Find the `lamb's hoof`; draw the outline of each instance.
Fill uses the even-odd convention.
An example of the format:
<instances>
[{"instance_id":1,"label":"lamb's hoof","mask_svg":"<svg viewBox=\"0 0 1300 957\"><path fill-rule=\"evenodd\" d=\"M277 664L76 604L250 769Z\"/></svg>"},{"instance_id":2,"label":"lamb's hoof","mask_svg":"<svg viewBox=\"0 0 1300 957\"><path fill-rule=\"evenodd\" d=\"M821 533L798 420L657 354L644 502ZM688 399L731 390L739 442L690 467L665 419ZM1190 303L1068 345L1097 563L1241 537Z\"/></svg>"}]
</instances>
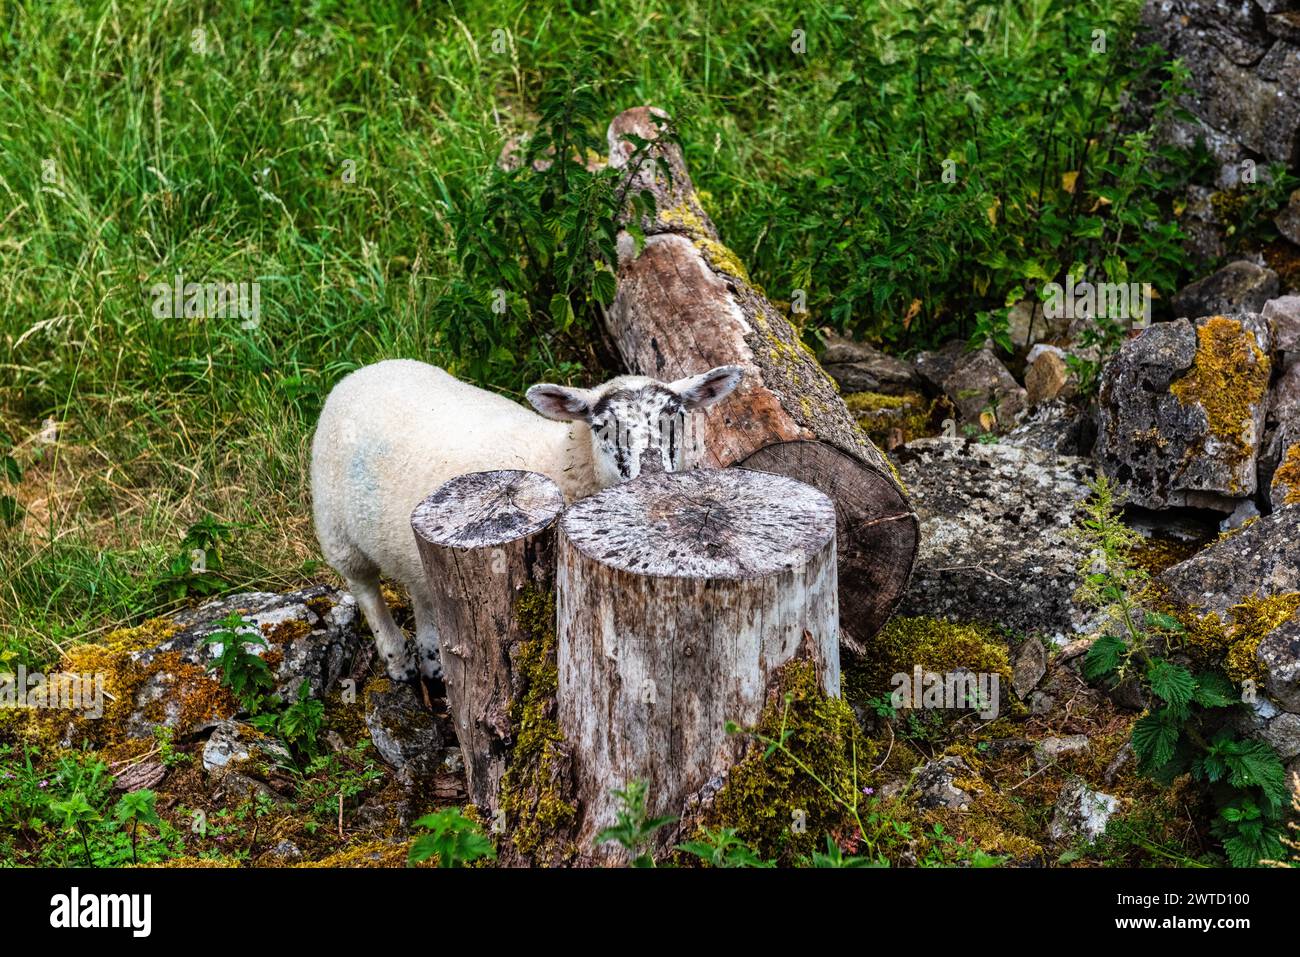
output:
<instances>
[{"instance_id":1,"label":"lamb's hoof","mask_svg":"<svg viewBox=\"0 0 1300 957\"><path fill-rule=\"evenodd\" d=\"M444 680L444 673L439 658L435 656L422 659L419 667L420 673L426 680L441 682Z\"/></svg>"},{"instance_id":2,"label":"lamb's hoof","mask_svg":"<svg viewBox=\"0 0 1300 957\"><path fill-rule=\"evenodd\" d=\"M387 667L387 672L391 680L398 682L415 682L419 675L419 671L412 657L408 654L389 661Z\"/></svg>"}]
</instances>

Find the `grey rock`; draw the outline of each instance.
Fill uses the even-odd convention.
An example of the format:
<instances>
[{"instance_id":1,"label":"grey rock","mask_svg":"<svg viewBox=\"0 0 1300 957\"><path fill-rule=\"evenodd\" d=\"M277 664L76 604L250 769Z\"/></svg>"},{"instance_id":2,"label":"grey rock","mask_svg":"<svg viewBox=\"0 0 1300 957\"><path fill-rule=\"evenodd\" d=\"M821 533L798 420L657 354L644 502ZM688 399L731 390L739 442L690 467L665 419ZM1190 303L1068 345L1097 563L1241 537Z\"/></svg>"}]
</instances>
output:
<instances>
[{"instance_id":1,"label":"grey rock","mask_svg":"<svg viewBox=\"0 0 1300 957\"><path fill-rule=\"evenodd\" d=\"M843 393L866 391L894 395L915 391L921 387L921 379L913 366L904 360L889 355L865 343L857 342L832 333L820 360L824 369L839 385Z\"/></svg>"},{"instance_id":2,"label":"grey rock","mask_svg":"<svg viewBox=\"0 0 1300 957\"><path fill-rule=\"evenodd\" d=\"M443 758L444 733L434 715L423 703L412 684L381 681L374 687L367 687L365 696L366 710L365 720L377 752L385 762L410 780L429 777L436 773Z\"/></svg>"},{"instance_id":3,"label":"grey rock","mask_svg":"<svg viewBox=\"0 0 1300 957\"><path fill-rule=\"evenodd\" d=\"M239 771L248 766L249 762L262 762L285 763L291 761L289 753L283 746L247 725L233 720L223 720L216 725L202 751L202 765L207 774L219 776L231 771Z\"/></svg>"},{"instance_id":4,"label":"grey rock","mask_svg":"<svg viewBox=\"0 0 1300 957\"><path fill-rule=\"evenodd\" d=\"M1058 843L1079 840L1094 841L1103 834L1110 818L1118 810L1119 802L1117 798L1092 789L1082 779L1073 778L1066 785L1059 796L1049 828L1049 837Z\"/></svg>"},{"instance_id":5,"label":"grey rock","mask_svg":"<svg viewBox=\"0 0 1300 957\"><path fill-rule=\"evenodd\" d=\"M1272 270L1244 260L1231 263L1209 276L1188 285L1174 295L1171 304L1176 316L1194 319L1208 316L1246 312L1257 313L1278 293L1278 276Z\"/></svg>"},{"instance_id":6,"label":"grey rock","mask_svg":"<svg viewBox=\"0 0 1300 957\"><path fill-rule=\"evenodd\" d=\"M953 783L957 777L971 773L969 767L961 757L947 756L924 765L916 772L913 783L917 795L916 806L921 809L946 808L956 810L968 809L973 797Z\"/></svg>"},{"instance_id":7,"label":"grey rock","mask_svg":"<svg viewBox=\"0 0 1300 957\"><path fill-rule=\"evenodd\" d=\"M1069 755L1085 752L1090 749L1090 742L1088 736L1081 734L1077 734L1064 737L1048 737L1041 739L1034 747L1034 758L1036 763L1040 768L1056 762Z\"/></svg>"},{"instance_id":8,"label":"grey rock","mask_svg":"<svg viewBox=\"0 0 1300 957\"><path fill-rule=\"evenodd\" d=\"M1300 714L1285 711L1271 721L1261 735L1273 748L1284 761L1300 756Z\"/></svg>"},{"instance_id":9,"label":"grey rock","mask_svg":"<svg viewBox=\"0 0 1300 957\"><path fill-rule=\"evenodd\" d=\"M1060 400L1054 400L1031 409L1022 416L1018 425L999 440L1001 444L1042 451L1062 456L1080 456L1090 454L1095 439L1096 431L1095 423L1086 411Z\"/></svg>"},{"instance_id":10,"label":"grey rock","mask_svg":"<svg viewBox=\"0 0 1300 957\"><path fill-rule=\"evenodd\" d=\"M1300 539L1300 505L1287 505L1209 546L1190 558L1166 570L1157 578L1172 599L1186 606L1192 606L1227 617L1228 610L1249 596L1282 594L1300 591L1300 564L1297 560L1296 544Z\"/></svg>"},{"instance_id":11,"label":"grey rock","mask_svg":"<svg viewBox=\"0 0 1300 957\"><path fill-rule=\"evenodd\" d=\"M268 853L273 857L285 861L297 861L302 859L303 855L299 847L293 842L286 839L282 839L273 846Z\"/></svg>"},{"instance_id":12,"label":"grey rock","mask_svg":"<svg viewBox=\"0 0 1300 957\"><path fill-rule=\"evenodd\" d=\"M921 546L912 580L899 614L1000 624L1026 634L1042 634L1061 639L1087 629L1092 614L1074 603L1082 552L1069 530L1079 505L1088 495L1089 462L1015 446L938 438L912 441L895 452L899 470L921 522Z\"/></svg>"},{"instance_id":13,"label":"grey rock","mask_svg":"<svg viewBox=\"0 0 1300 957\"><path fill-rule=\"evenodd\" d=\"M995 410L998 432L1012 428L1027 404L1026 390L1019 385L1006 368L989 350L981 350L959 359L943 381L943 390L956 407L962 420L969 423L978 423L982 412L986 409Z\"/></svg>"},{"instance_id":14,"label":"grey rock","mask_svg":"<svg viewBox=\"0 0 1300 957\"><path fill-rule=\"evenodd\" d=\"M1049 714L1055 705L1055 699L1052 695L1037 691L1035 691L1030 695L1029 702L1030 713L1035 716Z\"/></svg>"},{"instance_id":15,"label":"grey rock","mask_svg":"<svg viewBox=\"0 0 1300 957\"><path fill-rule=\"evenodd\" d=\"M1261 313L1262 319L1268 323L1274 352L1280 357L1280 368L1289 369L1300 359L1300 295L1289 295L1272 300L1265 304Z\"/></svg>"},{"instance_id":16,"label":"grey rock","mask_svg":"<svg viewBox=\"0 0 1300 957\"><path fill-rule=\"evenodd\" d=\"M234 611L252 622L246 633L262 635L267 645L245 644L248 651L261 656L273 648L281 653L275 671L276 691L285 701L295 698L301 681L310 681L313 696L320 697L345 673L360 646L357 606L353 597L323 584L283 594L260 592L235 594L174 615L180 630L156 646L132 654L132 660L145 667L162 654L176 654L182 663L205 669L221 654L221 644L206 645L206 639L221 629L217 623ZM158 722L187 734L204 727L178 728L181 712L176 677L170 669L161 669L138 688L134 711L126 723L128 735L149 738ZM163 703L161 722L155 717L159 700Z\"/></svg>"},{"instance_id":17,"label":"grey rock","mask_svg":"<svg viewBox=\"0 0 1300 957\"><path fill-rule=\"evenodd\" d=\"M1047 651L1042 641L1035 636L1031 636L1023 642L1017 653L1013 668L1013 689L1018 696L1023 699L1029 695L1047 672Z\"/></svg>"},{"instance_id":18,"label":"grey rock","mask_svg":"<svg viewBox=\"0 0 1300 957\"><path fill-rule=\"evenodd\" d=\"M1277 229L1285 238L1295 244L1300 245L1300 188L1290 195L1288 205L1279 212L1274 221Z\"/></svg>"},{"instance_id":19,"label":"grey rock","mask_svg":"<svg viewBox=\"0 0 1300 957\"><path fill-rule=\"evenodd\" d=\"M1229 516L1222 520L1220 524L1220 531L1225 532L1242 527L1246 523L1259 517L1261 513L1253 500L1249 499L1243 499Z\"/></svg>"},{"instance_id":20,"label":"grey rock","mask_svg":"<svg viewBox=\"0 0 1300 957\"><path fill-rule=\"evenodd\" d=\"M1232 442L1213 432L1203 403L1193 395L1186 402L1170 388L1192 370L1198 354L1198 327L1211 320L1179 321L1154 324L1126 343L1102 370L1098 400L1098 435L1094 453L1100 467L1129 503L1153 509L1188 506L1232 512L1240 499L1254 494L1257 480L1257 461L1264 430L1267 391L1262 381L1257 395L1240 397L1249 414ZM1267 326L1254 314L1233 317L1252 345L1269 345Z\"/></svg>"},{"instance_id":21,"label":"grey rock","mask_svg":"<svg viewBox=\"0 0 1300 957\"><path fill-rule=\"evenodd\" d=\"M915 372L929 390L935 393L943 393L944 384L959 362L967 354L963 344L954 341L947 343L938 350L924 351L916 355L913 361Z\"/></svg>"},{"instance_id":22,"label":"grey rock","mask_svg":"<svg viewBox=\"0 0 1300 957\"><path fill-rule=\"evenodd\" d=\"M1300 621L1294 618L1272 631L1261 640L1255 656L1266 671L1264 689L1280 706L1290 712L1300 713Z\"/></svg>"}]
</instances>

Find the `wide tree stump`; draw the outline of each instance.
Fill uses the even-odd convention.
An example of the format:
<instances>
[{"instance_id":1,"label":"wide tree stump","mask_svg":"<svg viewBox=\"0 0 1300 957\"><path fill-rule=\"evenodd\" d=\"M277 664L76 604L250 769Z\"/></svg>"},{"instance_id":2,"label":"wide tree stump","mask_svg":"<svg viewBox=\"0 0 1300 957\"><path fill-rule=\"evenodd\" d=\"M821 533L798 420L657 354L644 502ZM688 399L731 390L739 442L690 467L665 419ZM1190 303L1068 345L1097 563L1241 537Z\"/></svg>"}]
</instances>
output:
<instances>
[{"instance_id":1,"label":"wide tree stump","mask_svg":"<svg viewBox=\"0 0 1300 957\"><path fill-rule=\"evenodd\" d=\"M465 763L468 792L474 803L495 821L499 805L500 782L508 765L513 734L509 715L519 684L513 672L511 649L523 636L513 610L520 592L529 585L549 592L553 586L555 523L566 505L560 489L550 478L533 472L505 470L465 474L445 483L421 502L412 514L411 523L434 600L434 612L449 706Z\"/></svg>"},{"instance_id":2,"label":"wide tree stump","mask_svg":"<svg viewBox=\"0 0 1300 957\"><path fill-rule=\"evenodd\" d=\"M607 328L626 365L635 372L671 380L723 364L743 365L747 376L727 402L705 412L703 464L720 468L735 464L798 478L821 489L835 500L839 535L841 626L846 647L856 650L883 626L905 592L915 560L920 525L891 466L856 424L834 385L782 313L750 279L742 263L720 240L693 187L678 146L663 140L649 149L671 172L671 180L649 161L628 172L630 195L647 189L655 198L658 212L639 221L646 241L638 253L630 232L622 233L616 298L605 314ZM628 133L649 141L658 139L657 111L640 106L617 116L609 128L610 166L625 167L636 149ZM625 224L635 215L630 202L624 213Z\"/></svg>"},{"instance_id":3,"label":"wide tree stump","mask_svg":"<svg viewBox=\"0 0 1300 957\"><path fill-rule=\"evenodd\" d=\"M596 832L614 823L617 803L611 792L639 779L647 782L650 813L679 817L688 798L740 760L744 742L726 733L726 724L756 725L774 672L798 654L811 654L826 692L839 694L838 610L834 504L815 488L782 476L742 469L650 474L603 491L572 506L561 519L557 558L558 720L574 757L574 789L580 813L576 845L586 853ZM612 844L592 852L598 858L618 855ZM672 840L671 830L663 835L660 846Z\"/></svg>"}]
</instances>

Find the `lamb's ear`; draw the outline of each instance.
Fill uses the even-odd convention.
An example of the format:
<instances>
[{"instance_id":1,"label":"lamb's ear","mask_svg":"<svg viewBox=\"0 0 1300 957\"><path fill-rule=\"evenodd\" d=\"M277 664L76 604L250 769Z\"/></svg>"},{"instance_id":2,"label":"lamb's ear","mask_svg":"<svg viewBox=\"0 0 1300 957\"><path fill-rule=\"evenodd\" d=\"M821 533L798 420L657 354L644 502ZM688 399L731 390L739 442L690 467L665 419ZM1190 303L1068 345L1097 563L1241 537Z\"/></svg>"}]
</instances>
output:
<instances>
[{"instance_id":1,"label":"lamb's ear","mask_svg":"<svg viewBox=\"0 0 1300 957\"><path fill-rule=\"evenodd\" d=\"M587 421L591 413L589 394L586 390L572 388L546 383L532 385L526 392L526 399L539 413L550 419L561 421Z\"/></svg>"},{"instance_id":2,"label":"lamb's ear","mask_svg":"<svg viewBox=\"0 0 1300 957\"><path fill-rule=\"evenodd\" d=\"M714 368L704 373L674 381L669 385L681 398L686 409L691 410L707 408L729 395L739 385L744 373L743 367L733 365L727 365Z\"/></svg>"}]
</instances>

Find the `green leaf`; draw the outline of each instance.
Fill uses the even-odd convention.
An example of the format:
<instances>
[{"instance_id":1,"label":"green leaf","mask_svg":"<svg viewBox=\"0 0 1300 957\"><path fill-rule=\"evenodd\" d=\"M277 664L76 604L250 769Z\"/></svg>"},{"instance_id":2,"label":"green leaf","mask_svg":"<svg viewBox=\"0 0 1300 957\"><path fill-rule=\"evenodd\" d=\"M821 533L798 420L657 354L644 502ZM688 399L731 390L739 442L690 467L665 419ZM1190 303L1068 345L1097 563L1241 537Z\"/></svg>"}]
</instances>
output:
<instances>
[{"instance_id":1,"label":"green leaf","mask_svg":"<svg viewBox=\"0 0 1300 957\"><path fill-rule=\"evenodd\" d=\"M1115 673L1127 658L1128 644L1123 638L1113 635L1103 635L1094 642L1086 655L1083 667L1085 677L1092 682Z\"/></svg>"},{"instance_id":2,"label":"green leaf","mask_svg":"<svg viewBox=\"0 0 1300 957\"><path fill-rule=\"evenodd\" d=\"M1143 717L1133 725L1132 740L1135 752L1144 765L1150 768L1158 768L1169 763L1174 758L1178 740L1180 736L1180 728L1174 723L1164 719L1164 712Z\"/></svg>"},{"instance_id":3,"label":"green leaf","mask_svg":"<svg viewBox=\"0 0 1300 957\"><path fill-rule=\"evenodd\" d=\"M1148 670L1147 679L1153 693L1175 709L1183 709L1191 700L1196 688L1196 680L1187 669L1163 659L1156 659Z\"/></svg>"}]
</instances>

